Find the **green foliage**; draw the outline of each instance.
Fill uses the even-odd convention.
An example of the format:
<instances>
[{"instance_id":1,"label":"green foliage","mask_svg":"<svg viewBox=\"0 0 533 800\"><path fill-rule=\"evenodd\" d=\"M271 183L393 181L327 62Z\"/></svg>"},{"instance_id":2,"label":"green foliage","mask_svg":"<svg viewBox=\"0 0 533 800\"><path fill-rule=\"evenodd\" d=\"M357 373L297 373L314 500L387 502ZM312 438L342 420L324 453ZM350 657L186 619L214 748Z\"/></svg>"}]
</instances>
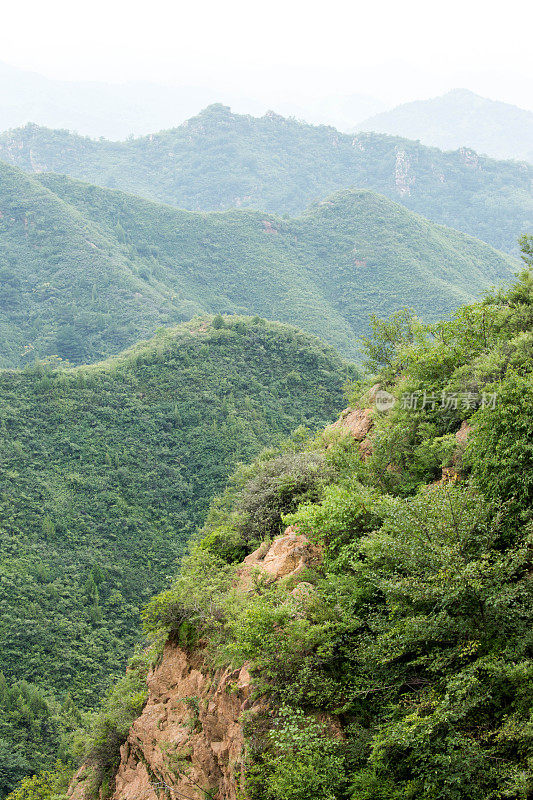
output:
<instances>
[{"instance_id":1,"label":"green foliage","mask_svg":"<svg viewBox=\"0 0 533 800\"><path fill-rule=\"evenodd\" d=\"M488 387L497 392L498 402L494 410L480 410L474 416L473 421L476 426L476 435L467 451L467 462L471 465L473 479L485 495L506 510L508 514L517 515L530 520L533 504L533 373L523 377L509 370L504 382Z\"/></svg>"},{"instance_id":2,"label":"green foliage","mask_svg":"<svg viewBox=\"0 0 533 800\"><path fill-rule=\"evenodd\" d=\"M279 710L273 726L269 733L270 747L265 748L261 754L252 752L255 759L246 771L246 789L250 800L307 800L312 797L317 800L334 800L340 796L344 787L344 761L340 742L329 735L324 726L311 717L306 717L302 710L283 706Z\"/></svg>"},{"instance_id":3,"label":"green foliage","mask_svg":"<svg viewBox=\"0 0 533 800\"><path fill-rule=\"evenodd\" d=\"M132 723L140 715L148 696L146 678L149 670L154 664L160 653L160 648L157 644L137 653L130 661L126 674L117 680L105 697L98 712L94 714L89 726L88 734L81 730L80 754L94 765L96 780L100 786L114 774L120 759L120 748L125 741Z\"/></svg>"},{"instance_id":4,"label":"green foliage","mask_svg":"<svg viewBox=\"0 0 533 800\"><path fill-rule=\"evenodd\" d=\"M412 493L422 484L441 477L441 467L451 467L473 472L489 498L505 504L502 510L511 515L514 495L521 494L520 509L527 510L530 487L529 417L527 410L531 402L530 376L533 353L533 277L527 269L507 292L500 291L488 296L480 303L459 309L450 321L419 327L412 343L407 341L401 330L392 335L387 360L383 361L378 377L397 400L394 406L387 414L379 414L374 417L373 453L365 466L371 481L383 491L398 493ZM479 435L467 449L453 437L463 421L479 428ZM395 319L381 327L372 343L377 352L383 343L382 331L394 332ZM520 484L515 480L516 470L523 470Z\"/></svg>"},{"instance_id":5,"label":"green foliage","mask_svg":"<svg viewBox=\"0 0 533 800\"><path fill-rule=\"evenodd\" d=\"M374 314L370 316L371 328L371 336L363 337L361 349L365 359L365 366L368 372L374 374L383 371L387 368L395 370L398 368L398 354L402 347L414 343L417 328L421 328L420 324L408 309L402 309L392 314L387 320L382 320Z\"/></svg>"},{"instance_id":6,"label":"green foliage","mask_svg":"<svg viewBox=\"0 0 533 800\"><path fill-rule=\"evenodd\" d=\"M524 234L520 239L520 242L522 258L528 267L533 267L533 235Z\"/></svg>"},{"instance_id":7,"label":"green foliage","mask_svg":"<svg viewBox=\"0 0 533 800\"><path fill-rule=\"evenodd\" d=\"M24 778L17 787L8 796L5 800L51 800L66 795L66 791L70 780L72 776L72 769L58 761L52 770L45 770L33 775Z\"/></svg>"},{"instance_id":8,"label":"green foliage","mask_svg":"<svg viewBox=\"0 0 533 800\"><path fill-rule=\"evenodd\" d=\"M180 572L171 588L154 597L142 610L142 618L147 633L157 636L161 632L179 638L187 635L191 627L201 628L203 632L213 632L220 624L223 618L221 600L229 590L235 576L235 569L207 550L197 545L192 545L187 555L182 559Z\"/></svg>"},{"instance_id":9,"label":"green foliage","mask_svg":"<svg viewBox=\"0 0 533 800\"><path fill-rule=\"evenodd\" d=\"M251 210L207 214L182 211L54 175L29 176L0 162L0 198L3 214L0 223L0 278L3 290L0 305L0 367L20 366L42 357L57 356L74 364L91 362L117 352L165 324L176 324L200 314L218 313L212 324L221 331L226 324L221 313L258 315L295 324L332 345L352 359L357 355L357 335L366 332L369 312L384 316L408 303L424 318L436 320L513 274L517 262L452 229L443 228L368 190L346 190L310 207L301 217L283 218ZM294 386L303 381L304 375L294 368L286 378ZM235 332L241 323L232 322Z\"/></svg>"},{"instance_id":10,"label":"green foliage","mask_svg":"<svg viewBox=\"0 0 533 800\"><path fill-rule=\"evenodd\" d=\"M348 486L333 483L324 489L320 502L312 504L301 504L297 511L284 517L284 522L312 539L325 545L325 558L328 566L334 569L334 564L330 562L330 558L343 562L350 557L350 553L354 543L366 532L372 529L378 519L374 511L374 499L371 493L359 484Z\"/></svg>"},{"instance_id":11,"label":"green foliage","mask_svg":"<svg viewBox=\"0 0 533 800\"><path fill-rule=\"evenodd\" d=\"M11 743L0 738L0 796L5 797L14 787L27 773L30 768L30 765L20 752L13 751Z\"/></svg>"},{"instance_id":12,"label":"green foliage","mask_svg":"<svg viewBox=\"0 0 533 800\"><path fill-rule=\"evenodd\" d=\"M67 691L83 710L94 706L112 679L122 673L126 659L140 638L139 607L164 587L193 530L203 523L211 497L221 491L229 473L241 461L251 460L265 445L282 439L299 424L317 428L333 417L342 401L343 385L351 370L328 348L290 327L229 318L222 330L199 321L164 332L115 359L94 366L69 369L42 364L30 369L0 373L0 614L1 667L15 699L0 709L0 736L12 750L10 776L41 770L53 763L68 729L57 710ZM296 388L286 377L297 370L304 378ZM38 684L35 697L23 680ZM191 641L191 632L182 631L183 640Z\"/></svg>"},{"instance_id":13,"label":"green foliage","mask_svg":"<svg viewBox=\"0 0 533 800\"><path fill-rule=\"evenodd\" d=\"M219 314L217 314L214 318L212 322L212 327L216 329L218 329L223 328L225 323L223 317Z\"/></svg>"},{"instance_id":14,"label":"green foliage","mask_svg":"<svg viewBox=\"0 0 533 800\"><path fill-rule=\"evenodd\" d=\"M80 724L82 719L70 696L66 695L62 703L49 696L45 696L39 688L23 680L18 682L8 683L2 673L0 675L0 797L4 797L27 772L38 772L55 761L57 754L66 760L69 756L68 737Z\"/></svg>"},{"instance_id":15,"label":"green foliage","mask_svg":"<svg viewBox=\"0 0 533 800\"><path fill-rule=\"evenodd\" d=\"M242 560L247 554L258 547L263 541L274 537L282 532L283 515L297 508L299 503L317 498L322 484L327 480L329 470L322 452L311 449L301 452L293 452L294 444L286 443L287 450L277 455L267 451L249 467L243 467L232 476L231 482L224 495L213 502L204 527L200 532L200 547L208 550L229 563Z\"/></svg>"},{"instance_id":16,"label":"green foliage","mask_svg":"<svg viewBox=\"0 0 533 800\"><path fill-rule=\"evenodd\" d=\"M259 119L232 113L228 107L214 104L176 129L120 143L93 140L63 131L48 130L32 124L0 136L0 158L33 173L36 162L51 171L194 211L216 211L237 207L259 208L278 214L300 214L310 202L347 187L365 187L383 194L436 222L453 227L507 251L515 251L518 234L532 224L531 167L525 164L497 161L465 151L443 152L404 138L374 133L343 134L327 126L315 126L269 113Z\"/></svg>"},{"instance_id":17,"label":"green foliage","mask_svg":"<svg viewBox=\"0 0 533 800\"><path fill-rule=\"evenodd\" d=\"M200 539L194 544L204 560L202 581L185 561L179 577L183 599L197 583L214 612L208 625L195 614L215 664L249 665L256 692L263 695L268 713L249 714L245 726L247 743L246 782L249 797L375 800L528 800L532 797L533 617L531 491L533 477L531 411L533 407L532 364L527 338L533 319L533 281L526 271L508 292L497 292L478 304L460 309L451 321L408 332L395 320L377 328L376 354L385 338L391 345L375 365L398 403L385 412L373 412L372 450L362 462L357 441L331 430L300 448L302 456L322 454L321 479L314 484L312 496L293 496L299 506L281 518L309 537L323 558L297 577L275 581L253 574L242 591L228 575L225 589L220 583L222 535L213 549L212 531L238 531L240 505L248 502L252 480L282 472L280 454L275 452L236 475L210 511L207 544ZM483 409L476 403L440 404L441 392L497 395ZM415 408L400 402L405 390L438 397ZM304 458L296 468L305 476L308 463ZM332 735L333 729L343 730L341 742ZM268 510L272 495L267 491L263 499Z\"/></svg>"}]
</instances>

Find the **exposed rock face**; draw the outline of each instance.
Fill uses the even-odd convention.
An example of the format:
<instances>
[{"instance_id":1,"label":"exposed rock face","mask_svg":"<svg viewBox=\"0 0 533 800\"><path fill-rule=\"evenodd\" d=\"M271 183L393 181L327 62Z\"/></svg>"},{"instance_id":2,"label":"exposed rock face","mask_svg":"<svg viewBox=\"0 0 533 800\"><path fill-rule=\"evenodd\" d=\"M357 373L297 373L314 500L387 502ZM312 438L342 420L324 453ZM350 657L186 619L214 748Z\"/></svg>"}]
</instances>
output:
<instances>
[{"instance_id":1,"label":"exposed rock face","mask_svg":"<svg viewBox=\"0 0 533 800\"><path fill-rule=\"evenodd\" d=\"M368 434L372 427L371 409L355 409L347 408L342 413L339 419L328 427L328 429L347 429L356 441L362 441Z\"/></svg>"},{"instance_id":2,"label":"exposed rock face","mask_svg":"<svg viewBox=\"0 0 533 800\"><path fill-rule=\"evenodd\" d=\"M410 158L406 151L396 147L395 180L395 184L398 194L403 197L411 195L411 189L414 185L416 181L415 175L412 169Z\"/></svg>"},{"instance_id":3,"label":"exposed rock face","mask_svg":"<svg viewBox=\"0 0 533 800\"><path fill-rule=\"evenodd\" d=\"M161 664L148 676L149 699L141 715L132 726L128 739L121 751L121 761L116 778L114 800L158 800L169 786L176 797L186 796L194 800L204 798L204 791L217 799L236 800L241 782L244 739L240 716L245 709L250 707L250 678L247 668L212 672L206 669L200 653L188 654L180 648L169 645L165 648Z\"/></svg>"},{"instance_id":4,"label":"exposed rock face","mask_svg":"<svg viewBox=\"0 0 533 800\"><path fill-rule=\"evenodd\" d=\"M363 459L369 456L372 452L372 445L369 436L373 426L372 409L368 408L362 409L355 408L355 409L349 407L344 410L337 421L327 426L326 431L334 431L349 432L356 441L360 443L360 451Z\"/></svg>"},{"instance_id":5,"label":"exposed rock face","mask_svg":"<svg viewBox=\"0 0 533 800\"><path fill-rule=\"evenodd\" d=\"M254 574L272 580L276 580L289 577L294 578L299 576L305 568L311 566L320 559L320 552L317 546L313 545L306 536L289 527L282 536L275 538L268 549L261 547L246 557L239 572L239 582L245 589L253 583Z\"/></svg>"},{"instance_id":6,"label":"exposed rock face","mask_svg":"<svg viewBox=\"0 0 533 800\"><path fill-rule=\"evenodd\" d=\"M458 431L456 432L455 437L459 446L465 446L467 442L469 436L473 430L472 426L465 420L461 424L461 425Z\"/></svg>"},{"instance_id":7,"label":"exposed rock face","mask_svg":"<svg viewBox=\"0 0 533 800\"><path fill-rule=\"evenodd\" d=\"M465 419L461 424L460 428L455 432L456 448L452 458L452 466L442 467L442 478L436 483L443 484L441 483L454 482L461 479L461 475L462 457L469 437L473 431L473 428Z\"/></svg>"},{"instance_id":8,"label":"exposed rock face","mask_svg":"<svg viewBox=\"0 0 533 800\"><path fill-rule=\"evenodd\" d=\"M131 727L127 740L121 749L121 758L115 781L113 800L153 800L187 798L191 800L238 800L242 797L243 769L245 745L241 716L244 711L257 712L265 709L265 701L252 698L252 686L247 664L235 671L231 668L215 670L209 668L202 646L190 652L170 643L165 648L160 664L149 673L147 680L149 696L143 711ZM298 577L307 566L311 566L320 559L320 551L307 537L288 527L284 534L274 539L270 546L263 546L246 558L238 574L239 587L248 592L257 576L270 581ZM69 800L88 800L94 780L94 772L91 763L85 763L74 779L69 790ZM289 596L295 614L303 613L314 592L314 586L300 580Z\"/></svg>"}]
</instances>

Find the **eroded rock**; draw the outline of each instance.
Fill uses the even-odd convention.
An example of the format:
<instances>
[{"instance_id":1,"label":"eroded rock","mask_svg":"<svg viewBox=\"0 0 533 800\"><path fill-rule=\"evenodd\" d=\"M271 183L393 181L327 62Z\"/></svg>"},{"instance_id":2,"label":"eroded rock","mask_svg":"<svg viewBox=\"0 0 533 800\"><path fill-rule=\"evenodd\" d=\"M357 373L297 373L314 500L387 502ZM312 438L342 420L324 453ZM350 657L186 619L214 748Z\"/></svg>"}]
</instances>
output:
<instances>
[{"instance_id":1,"label":"eroded rock","mask_svg":"<svg viewBox=\"0 0 533 800\"><path fill-rule=\"evenodd\" d=\"M149 696L142 712L132 725L127 739L122 747L112 800L160 800L164 797L185 797L191 800L241 800L243 791L245 744L242 717L244 711L251 715L264 711L267 705L263 699L254 697L248 663L238 669L231 668L214 670L209 666L202 646L188 651L169 642L165 647L160 663L150 671L147 680ZM238 584L244 591L249 591L256 573L270 580L294 579L320 559L320 551L306 536L290 527L283 534L248 556L241 567ZM88 761L80 770L69 788L69 800L89 800L95 797L95 765ZM296 614L303 613L315 590L310 583L299 582L288 595Z\"/></svg>"}]
</instances>

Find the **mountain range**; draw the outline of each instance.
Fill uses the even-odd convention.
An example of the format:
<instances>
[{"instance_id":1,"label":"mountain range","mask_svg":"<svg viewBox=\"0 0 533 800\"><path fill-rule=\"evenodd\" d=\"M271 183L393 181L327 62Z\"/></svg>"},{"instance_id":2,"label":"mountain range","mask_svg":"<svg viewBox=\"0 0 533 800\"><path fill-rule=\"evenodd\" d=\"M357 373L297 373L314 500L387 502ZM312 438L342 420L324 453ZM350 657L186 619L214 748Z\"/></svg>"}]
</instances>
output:
<instances>
[{"instance_id":1,"label":"mountain range","mask_svg":"<svg viewBox=\"0 0 533 800\"><path fill-rule=\"evenodd\" d=\"M220 99L246 113L263 114L271 105L268 97L259 98L250 93L197 85L176 85L136 80L123 83L54 79L0 62L0 131L18 127L29 122L58 129L66 129L97 138L121 139L146 134L154 130L172 127L194 115L203 107ZM357 93L303 96L289 92L282 98L272 98L278 112L320 124L333 124L347 131L361 120L386 108L384 103L367 94Z\"/></svg>"},{"instance_id":2,"label":"mountain range","mask_svg":"<svg viewBox=\"0 0 533 800\"><path fill-rule=\"evenodd\" d=\"M46 117L52 129L29 123L0 136L0 800L157 800L157 795L234 800L349 800L533 798L527 767L531 749L531 542L533 495L532 421L533 285L530 269L507 287L518 266L518 237L533 230L533 165L479 156L510 143L527 155L528 118L463 92L391 113L381 124L412 124L409 135L455 141L453 153L378 131L349 134L269 113L256 119L213 104L181 126L124 141L90 138L61 129L61 119L77 119L81 130L123 131L144 123L149 108L153 126L171 124L196 102L197 90L55 82L0 66L0 120ZM533 267L533 236L521 236L524 265ZM372 98L346 97L345 113L373 104ZM340 107L338 98L322 109L326 117Z\"/></svg>"},{"instance_id":3,"label":"mountain range","mask_svg":"<svg viewBox=\"0 0 533 800\"><path fill-rule=\"evenodd\" d=\"M253 208L277 214L301 214L308 205L340 189L353 188L376 191L437 223L461 230L502 250L517 254L517 237L533 229L533 166L484 158L467 148L448 154L409 140L373 133L344 134L324 126L313 126L270 113L260 118L235 114L226 106L214 105L178 128L123 142L99 141L32 125L0 135L0 159L31 173L56 172L108 188L116 188L154 201L196 211L224 210L230 208Z\"/></svg>"},{"instance_id":4,"label":"mountain range","mask_svg":"<svg viewBox=\"0 0 533 800\"><path fill-rule=\"evenodd\" d=\"M513 105L484 98L466 89L455 89L439 97L407 103L388 111L384 111L365 120L357 125L357 131L372 131L406 137L443 150L454 150L465 146L494 158L523 160L533 163L533 113Z\"/></svg>"},{"instance_id":5,"label":"mountain range","mask_svg":"<svg viewBox=\"0 0 533 800\"><path fill-rule=\"evenodd\" d=\"M380 195L366 190L346 190L335 194L293 218L249 210L203 213L188 212L52 174L30 175L0 163L0 278L3 289L0 298L0 366L13 367L54 354L74 364L98 360L152 334L160 326L211 313L258 315L295 324L335 346L345 356L357 358L358 336L367 331L369 314L384 316L407 305L428 320L441 316L513 275L517 261L468 236L435 224Z\"/></svg>"}]
</instances>

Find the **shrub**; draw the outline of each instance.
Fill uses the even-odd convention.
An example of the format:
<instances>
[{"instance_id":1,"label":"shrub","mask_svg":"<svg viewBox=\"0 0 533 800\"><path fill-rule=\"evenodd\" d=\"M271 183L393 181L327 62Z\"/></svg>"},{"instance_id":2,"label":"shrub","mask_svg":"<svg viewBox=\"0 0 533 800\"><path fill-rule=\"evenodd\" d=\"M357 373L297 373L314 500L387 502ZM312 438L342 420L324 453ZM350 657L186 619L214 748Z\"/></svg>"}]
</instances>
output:
<instances>
[{"instance_id":1,"label":"shrub","mask_svg":"<svg viewBox=\"0 0 533 800\"><path fill-rule=\"evenodd\" d=\"M223 604L224 598L234 579L235 569L220 558L197 544L193 544L188 555L182 560L180 573L171 588L154 597L143 609L141 614L146 632L157 638L160 634L174 636L185 635L183 624L187 623L187 641L191 636L191 627L197 627L212 633L221 625L224 618Z\"/></svg>"},{"instance_id":2,"label":"shrub","mask_svg":"<svg viewBox=\"0 0 533 800\"><path fill-rule=\"evenodd\" d=\"M25 777L13 791L8 796L5 800L52 800L65 795L73 772L71 768L58 761L52 770L44 770L37 774L31 776Z\"/></svg>"},{"instance_id":3,"label":"shrub","mask_svg":"<svg viewBox=\"0 0 533 800\"><path fill-rule=\"evenodd\" d=\"M269 458L261 457L249 468L243 469L234 476L234 484L223 498L215 503L201 534L201 547L229 563L240 560L264 541L281 534L283 526L283 515L296 509L300 503L318 499L323 484L331 471L327 464L323 453L316 451L293 452L289 451Z\"/></svg>"},{"instance_id":4,"label":"shrub","mask_svg":"<svg viewBox=\"0 0 533 800\"><path fill-rule=\"evenodd\" d=\"M337 800L345 788L344 765L341 743L329 734L325 725L318 722L312 717L306 716L302 710L283 706L279 710L269 734L269 746L260 757L255 765L251 764L247 770L247 787L251 800L314 800Z\"/></svg>"}]
</instances>

